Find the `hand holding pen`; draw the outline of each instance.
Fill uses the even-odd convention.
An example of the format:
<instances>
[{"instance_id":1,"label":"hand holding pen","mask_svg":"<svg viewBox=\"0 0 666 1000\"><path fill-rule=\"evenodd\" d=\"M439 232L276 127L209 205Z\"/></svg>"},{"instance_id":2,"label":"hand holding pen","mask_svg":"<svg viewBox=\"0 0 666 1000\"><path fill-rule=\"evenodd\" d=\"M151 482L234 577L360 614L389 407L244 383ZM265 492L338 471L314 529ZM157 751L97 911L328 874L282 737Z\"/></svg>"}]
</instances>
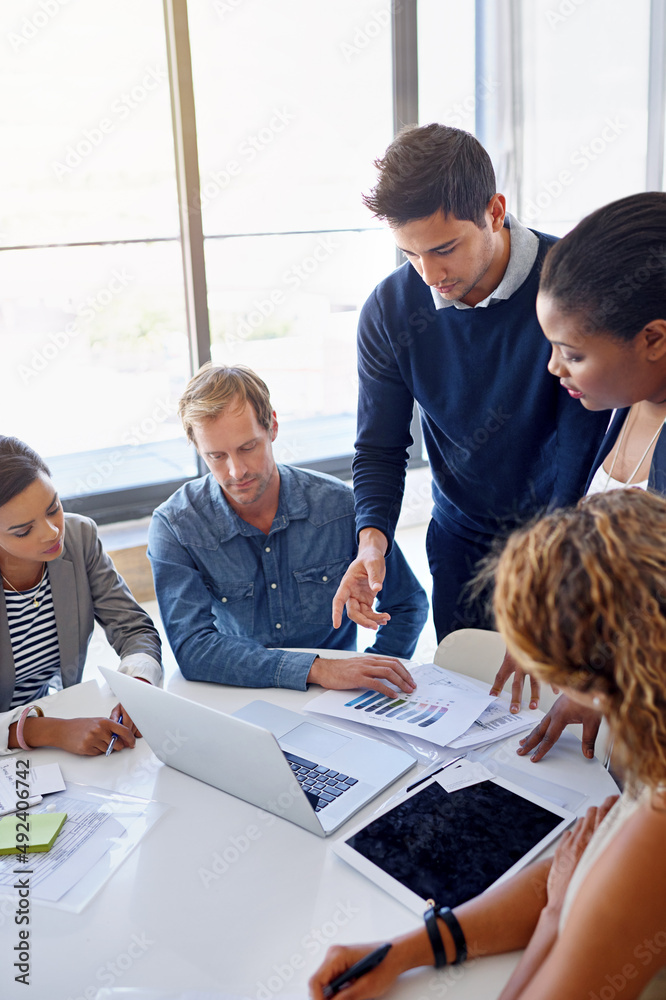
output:
<instances>
[{"instance_id":1,"label":"hand holding pen","mask_svg":"<svg viewBox=\"0 0 666 1000\"><path fill-rule=\"evenodd\" d=\"M111 738L108 746L105 752L105 756L109 756L113 750L114 744L118 738L118 734L114 733ZM120 713L117 720L118 724L123 725L123 717L122 713Z\"/></svg>"},{"instance_id":2,"label":"hand holding pen","mask_svg":"<svg viewBox=\"0 0 666 1000\"><path fill-rule=\"evenodd\" d=\"M346 985L375 969L384 959L393 945L387 943L366 955L332 980L328 985L323 986L322 990L325 1000L329 1000L333 997Z\"/></svg>"}]
</instances>

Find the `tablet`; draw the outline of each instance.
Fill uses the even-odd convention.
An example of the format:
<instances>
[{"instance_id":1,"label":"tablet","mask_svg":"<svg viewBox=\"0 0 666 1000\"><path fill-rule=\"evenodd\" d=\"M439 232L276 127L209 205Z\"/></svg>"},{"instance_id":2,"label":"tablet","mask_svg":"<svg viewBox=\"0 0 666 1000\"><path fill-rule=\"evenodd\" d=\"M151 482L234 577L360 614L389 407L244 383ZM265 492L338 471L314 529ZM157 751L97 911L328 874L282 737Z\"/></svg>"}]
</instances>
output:
<instances>
[{"instance_id":1,"label":"tablet","mask_svg":"<svg viewBox=\"0 0 666 1000\"><path fill-rule=\"evenodd\" d=\"M448 793L435 778L365 824L344 835L332 844L335 853L416 913L422 914L429 898L452 908L507 878L533 859L575 820L575 815L506 780L497 777Z\"/></svg>"}]
</instances>

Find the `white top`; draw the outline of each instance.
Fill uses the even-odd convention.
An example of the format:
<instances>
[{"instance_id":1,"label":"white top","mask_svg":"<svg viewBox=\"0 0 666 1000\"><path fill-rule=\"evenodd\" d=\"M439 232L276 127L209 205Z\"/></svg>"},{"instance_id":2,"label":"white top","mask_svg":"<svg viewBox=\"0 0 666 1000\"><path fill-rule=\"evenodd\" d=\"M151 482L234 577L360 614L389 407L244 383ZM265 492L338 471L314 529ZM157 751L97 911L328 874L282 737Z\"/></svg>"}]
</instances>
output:
<instances>
[{"instance_id":1,"label":"white top","mask_svg":"<svg viewBox=\"0 0 666 1000\"><path fill-rule=\"evenodd\" d=\"M580 859L568 886L560 916L559 929L561 933L566 923L572 906L586 877L596 861L607 848L613 839L637 810L649 800L650 790L647 786L637 798L631 797L625 791L594 833ZM639 1000L663 1000L666 995L666 968L662 968L641 993ZM666 961L666 953L662 959Z\"/></svg>"},{"instance_id":2,"label":"white top","mask_svg":"<svg viewBox=\"0 0 666 1000\"><path fill-rule=\"evenodd\" d=\"M601 493L616 489L633 488L637 488L647 490L648 486L648 479L635 483L627 484L608 476L608 472L604 469L602 464L597 469L590 484L586 495L591 495L597 493Z\"/></svg>"}]
</instances>

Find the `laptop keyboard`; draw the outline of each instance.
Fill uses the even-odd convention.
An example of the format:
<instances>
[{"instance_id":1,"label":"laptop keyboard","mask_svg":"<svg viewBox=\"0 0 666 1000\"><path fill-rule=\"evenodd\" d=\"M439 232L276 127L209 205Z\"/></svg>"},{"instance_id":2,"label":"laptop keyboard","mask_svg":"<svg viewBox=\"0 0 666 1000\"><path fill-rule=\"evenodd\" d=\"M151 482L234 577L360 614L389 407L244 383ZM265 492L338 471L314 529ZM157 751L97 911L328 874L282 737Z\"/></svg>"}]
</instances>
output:
<instances>
[{"instance_id":1,"label":"laptop keyboard","mask_svg":"<svg viewBox=\"0 0 666 1000\"><path fill-rule=\"evenodd\" d=\"M316 812L320 811L357 783L359 780L287 752L283 751L299 783L305 792L309 793L309 798L314 807ZM317 804L313 804L316 798Z\"/></svg>"}]
</instances>

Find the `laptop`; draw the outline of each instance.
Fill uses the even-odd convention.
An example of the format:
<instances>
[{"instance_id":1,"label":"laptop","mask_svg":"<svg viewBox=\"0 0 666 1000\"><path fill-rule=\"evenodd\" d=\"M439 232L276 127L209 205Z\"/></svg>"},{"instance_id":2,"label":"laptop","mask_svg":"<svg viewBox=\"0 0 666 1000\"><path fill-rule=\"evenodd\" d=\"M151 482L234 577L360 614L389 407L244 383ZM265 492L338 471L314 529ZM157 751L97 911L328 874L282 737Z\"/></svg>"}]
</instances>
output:
<instances>
[{"instance_id":1,"label":"laptop","mask_svg":"<svg viewBox=\"0 0 666 1000\"><path fill-rule=\"evenodd\" d=\"M322 838L336 831L341 825L417 763L409 753L378 741L305 718L300 714L257 699L231 715L101 666L100 671L152 750L163 763L298 825Z\"/></svg>"}]
</instances>

